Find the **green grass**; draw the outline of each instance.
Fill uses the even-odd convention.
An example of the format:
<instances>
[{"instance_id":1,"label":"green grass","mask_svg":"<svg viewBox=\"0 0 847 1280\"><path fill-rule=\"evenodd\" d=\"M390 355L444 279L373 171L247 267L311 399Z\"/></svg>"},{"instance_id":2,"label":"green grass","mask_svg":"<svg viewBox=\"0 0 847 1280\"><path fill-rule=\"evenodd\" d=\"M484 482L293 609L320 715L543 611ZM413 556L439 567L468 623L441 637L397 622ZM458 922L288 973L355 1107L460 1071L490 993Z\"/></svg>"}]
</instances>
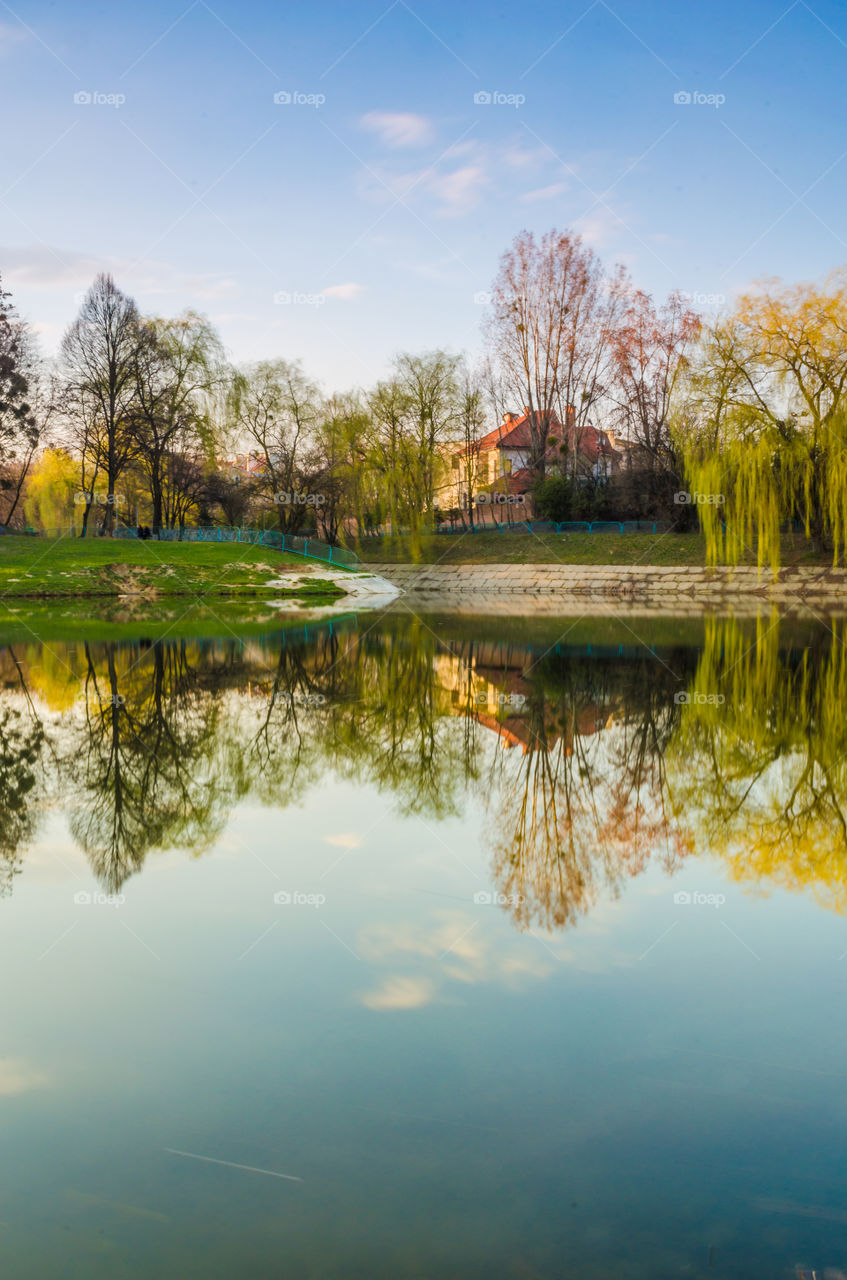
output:
<instances>
[{"instance_id":1,"label":"green grass","mask_svg":"<svg viewBox=\"0 0 847 1280\"><path fill-rule=\"evenodd\" d=\"M700 566L705 564L705 539L701 533L671 533L662 535L601 533L531 534L476 533L426 536L422 538L420 563L466 564L561 563L580 565L614 565ZM361 563L412 563L410 540L399 538L363 539L358 551ZM816 554L805 540L795 535L786 535L783 540L783 564L831 565L831 556ZM755 555L751 552L743 563L755 564Z\"/></svg>"},{"instance_id":2,"label":"green grass","mask_svg":"<svg viewBox=\"0 0 847 1280\"><path fill-rule=\"evenodd\" d=\"M155 599L177 597L204 600L264 598L293 599L313 604L326 604L344 593L326 580L300 577L309 562L297 555L278 552L270 548L240 544L165 543L115 539L49 539L8 535L0 537L0 599L131 598ZM291 584L280 588L268 588L269 580L288 577Z\"/></svg>"},{"instance_id":3,"label":"green grass","mask_svg":"<svg viewBox=\"0 0 847 1280\"><path fill-rule=\"evenodd\" d=\"M0 600L0 646L12 645L116 642L193 640L228 641L277 636L308 626L312 630L322 625L308 611L312 604L303 604L304 613L277 610L263 600L232 597L215 600L211 605L198 605L187 599L167 598L151 601L141 598L130 601L101 598L95 601L65 599L41 600ZM347 615L340 614L333 617L333 625L339 629Z\"/></svg>"}]
</instances>

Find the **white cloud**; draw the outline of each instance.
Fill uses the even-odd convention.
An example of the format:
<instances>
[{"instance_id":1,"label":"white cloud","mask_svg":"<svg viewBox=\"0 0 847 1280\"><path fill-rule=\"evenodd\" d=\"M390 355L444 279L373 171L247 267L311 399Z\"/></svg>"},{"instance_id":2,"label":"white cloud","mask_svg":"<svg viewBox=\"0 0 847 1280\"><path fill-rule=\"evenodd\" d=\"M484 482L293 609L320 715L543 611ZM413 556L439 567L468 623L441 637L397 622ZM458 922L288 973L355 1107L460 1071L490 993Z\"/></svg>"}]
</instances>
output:
<instances>
[{"instance_id":1,"label":"white cloud","mask_svg":"<svg viewBox=\"0 0 847 1280\"><path fill-rule=\"evenodd\" d=\"M390 148L417 147L428 143L434 138L434 132L431 122L425 117L412 113L395 113L372 111L362 117L360 123L363 128L376 134L381 142Z\"/></svg>"},{"instance_id":2,"label":"white cloud","mask_svg":"<svg viewBox=\"0 0 847 1280\"><path fill-rule=\"evenodd\" d=\"M359 836L354 836L352 831L338 832L338 836L324 836L324 845L334 845L336 849L357 849L362 843Z\"/></svg>"},{"instance_id":3,"label":"white cloud","mask_svg":"<svg viewBox=\"0 0 847 1280\"><path fill-rule=\"evenodd\" d=\"M622 218L611 209L599 209L575 221L574 227L588 244L594 248L608 250L614 248L628 230ZM622 261L622 255L618 252L617 258Z\"/></svg>"},{"instance_id":4,"label":"white cloud","mask_svg":"<svg viewBox=\"0 0 847 1280\"><path fill-rule=\"evenodd\" d=\"M548 166L554 158L547 147L529 147L520 142L501 148L499 155L500 161L513 169L520 170Z\"/></svg>"},{"instance_id":5,"label":"white cloud","mask_svg":"<svg viewBox=\"0 0 847 1280\"><path fill-rule=\"evenodd\" d=\"M468 212L478 203L485 188L491 184L482 162L477 162L449 171L434 167L403 173L360 174L360 193L383 204L391 199L404 202L411 196L428 197L434 204L434 212L441 217L458 216Z\"/></svg>"},{"instance_id":6,"label":"white cloud","mask_svg":"<svg viewBox=\"0 0 847 1280\"><path fill-rule=\"evenodd\" d=\"M485 187L489 185L490 180L481 165L467 165L446 175L433 175L427 185L441 204L440 213L444 216L457 216L467 212L477 204Z\"/></svg>"},{"instance_id":7,"label":"white cloud","mask_svg":"<svg viewBox=\"0 0 847 1280\"><path fill-rule=\"evenodd\" d=\"M423 278L440 282L454 281L459 278L461 274L457 269L457 259L456 255L444 256L429 262L417 262L405 259L398 259L395 265L398 269Z\"/></svg>"},{"instance_id":8,"label":"white cloud","mask_svg":"<svg viewBox=\"0 0 847 1280\"><path fill-rule=\"evenodd\" d=\"M143 263L111 258L99 258L87 253L44 245L29 245L13 247L0 247L0 261L3 265L3 279L13 288L31 288L61 290L70 288L75 293L87 289L99 272L108 271L114 275L119 286L129 291L149 295L170 295L180 292L187 294L189 303L195 299L217 299L230 296L238 289L238 281L232 277L213 274L183 275L170 263L153 260ZM74 310L79 302L74 298Z\"/></svg>"},{"instance_id":9,"label":"white cloud","mask_svg":"<svg viewBox=\"0 0 847 1280\"><path fill-rule=\"evenodd\" d=\"M561 182L526 192L519 198L525 202L535 202L553 198L563 193L566 189L566 184Z\"/></svg>"},{"instance_id":10,"label":"white cloud","mask_svg":"<svg viewBox=\"0 0 847 1280\"><path fill-rule=\"evenodd\" d=\"M97 272L106 269L102 261L83 253L37 245L19 247L0 247L0 260L3 264L3 279L13 285L52 288L90 284Z\"/></svg>"},{"instance_id":11,"label":"white cloud","mask_svg":"<svg viewBox=\"0 0 847 1280\"><path fill-rule=\"evenodd\" d=\"M358 848L361 844L361 839L356 835L352 833L341 833L324 837L324 842L333 846L349 849Z\"/></svg>"},{"instance_id":12,"label":"white cloud","mask_svg":"<svg viewBox=\"0 0 847 1280\"><path fill-rule=\"evenodd\" d=\"M433 998L434 990L442 986L444 978L466 985L499 983L511 989L521 988L529 982L547 979L555 968L546 955L528 952L526 948L505 948L491 935L490 929L497 919L454 910L434 912L427 921L418 923L375 924L362 931L357 940L357 950L372 963L396 963L401 956L407 964L413 956L427 962L427 967L436 971L433 978L392 977L380 988L361 997L368 1007L417 1007ZM417 998L426 986L430 989L427 1000ZM396 1004L373 1002L395 1000ZM416 1003L399 1003L414 998ZM416 995L412 982L419 984Z\"/></svg>"},{"instance_id":13,"label":"white cloud","mask_svg":"<svg viewBox=\"0 0 847 1280\"><path fill-rule=\"evenodd\" d=\"M435 984L425 978L398 975L387 979L377 989L362 994L361 1001L367 1007L374 1010L391 1010L420 1008L432 1002L436 989Z\"/></svg>"},{"instance_id":14,"label":"white cloud","mask_svg":"<svg viewBox=\"0 0 847 1280\"><path fill-rule=\"evenodd\" d=\"M363 285L353 282L347 282L345 283L328 287L320 290L325 296L347 300L351 300L357 297L363 290Z\"/></svg>"},{"instance_id":15,"label":"white cloud","mask_svg":"<svg viewBox=\"0 0 847 1280\"><path fill-rule=\"evenodd\" d=\"M185 281L185 288L190 291L193 296L208 299L216 299L230 295L238 288L238 282L232 277L220 277L210 274L196 276L188 276Z\"/></svg>"},{"instance_id":16,"label":"white cloud","mask_svg":"<svg viewBox=\"0 0 847 1280\"><path fill-rule=\"evenodd\" d=\"M32 1067L23 1060L10 1058L0 1059L0 1096L14 1096L35 1089L45 1087L49 1081L45 1073Z\"/></svg>"}]
</instances>

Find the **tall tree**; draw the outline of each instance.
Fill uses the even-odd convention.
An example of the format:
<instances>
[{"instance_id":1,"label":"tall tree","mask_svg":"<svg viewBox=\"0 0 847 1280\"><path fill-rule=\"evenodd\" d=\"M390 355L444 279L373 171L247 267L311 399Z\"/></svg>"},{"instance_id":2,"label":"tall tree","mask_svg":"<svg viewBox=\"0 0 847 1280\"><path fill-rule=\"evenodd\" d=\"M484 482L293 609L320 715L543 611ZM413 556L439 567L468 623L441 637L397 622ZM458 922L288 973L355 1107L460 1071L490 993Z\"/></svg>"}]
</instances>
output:
<instances>
[{"instance_id":1,"label":"tall tree","mask_svg":"<svg viewBox=\"0 0 847 1280\"><path fill-rule=\"evenodd\" d=\"M380 504L390 518L393 531L410 530L412 556L419 557L421 530L434 525L436 490L439 468L458 423L458 358L440 349L418 354L404 353L395 358L393 377L377 385L368 398L372 432L367 463L373 470L379 492Z\"/></svg>"},{"instance_id":2,"label":"tall tree","mask_svg":"<svg viewBox=\"0 0 847 1280\"><path fill-rule=\"evenodd\" d=\"M683 488L684 466L678 439L672 428L672 399L687 368L689 350L700 329L700 319L676 292L659 308L645 292L636 291L625 294L621 316L611 335L614 375L611 397L613 404L612 419L634 457L639 498L643 514L654 514L657 510L674 513L674 494Z\"/></svg>"},{"instance_id":3,"label":"tall tree","mask_svg":"<svg viewBox=\"0 0 847 1280\"><path fill-rule=\"evenodd\" d=\"M357 535L362 531L364 519L365 487L362 482L362 461L371 421L357 393L337 395L329 398L320 417L316 435L319 471L316 481L321 501L317 509L317 524L322 536L335 546L338 542L347 519L354 518Z\"/></svg>"},{"instance_id":4,"label":"tall tree","mask_svg":"<svg viewBox=\"0 0 847 1280\"><path fill-rule=\"evenodd\" d=\"M213 431L211 400L216 385L223 380L224 357L218 334L205 318L190 311L171 320L145 320L139 325L135 356L135 399L131 419L132 433L136 444L139 464L149 484L152 506L152 527L155 535L161 528L167 505L172 508L179 503L176 495L168 493L184 473L175 454L184 456L211 451Z\"/></svg>"},{"instance_id":5,"label":"tall tree","mask_svg":"<svg viewBox=\"0 0 847 1280\"><path fill-rule=\"evenodd\" d=\"M781 525L787 520L800 520L817 550L832 550L835 560L847 557L847 268L840 268L822 284L787 286L775 280L740 298L733 312L707 331L695 378L696 396L687 410L686 465L690 488L719 500L698 505L710 560L734 563L755 541L759 563L778 567L781 553Z\"/></svg>"},{"instance_id":6,"label":"tall tree","mask_svg":"<svg viewBox=\"0 0 847 1280\"><path fill-rule=\"evenodd\" d=\"M447 478L451 488L455 485L458 489L460 499L459 516L463 524L467 523L472 530L475 525L475 499L480 457L480 444L485 416L485 403L484 380L487 371L474 370L463 361L458 370L456 404L455 439L459 447L457 451L451 451L449 462L451 473Z\"/></svg>"},{"instance_id":7,"label":"tall tree","mask_svg":"<svg viewBox=\"0 0 847 1280\"><path fill-rule=\"evenodd\" d=\"M0 281L0 503L0 523L8 525L17 510L24 484L40 438L40 426L36 403L39 372L37 356L31 332L14 307L11 294L3 289Z\"/></svg>"},{"instance_id":8,"label":"tall tree","mask_svg":"<svg viewBox=\"0 0 847 1280\"><path fill-rule=\"evenodd\" d=\"M258 455L262 470L266 499L274 504L281 532L297 533L303 526L310 508L307 499L321 470L316 447L316 432L321 410L320 390L307 378L299 364L277 360L259 362L246 368L235 379L232 401L232 413L235 432L248 441Z\"/></svg>"},{"instance_id":9,"label":"tall tree","mask_svg":"<svg viewBox=\"0 0 847 1280\"><path fill-rule=\"evenodd\" d=\"M131 428L137 405L137 385L136 372L140 325L136 303L117 288L110 274L99 274L86 295L77 318L67 330L62 343L62 355L67 389L75 410L86 422L88 450L96 455L96 469L103 472L107 489L104 509L103 530L109 532L114 529L114 510L117 483L137 447Z\"/></svg>"},{"instance_id":10,"label":"tall tree","mask_svg":"<svg viewBox=\"0 0 847 1280\"><path fill-rule=\"evenodd\" d=\"M484 326L492 358L509 393L527 412L531 444L529 466L539 480L544 478L550 429L557 419L566 431L566 448L562 456L576 470L581 437L610 386L611 337L623 297L625 276L622 266L608 274L597 256L576 232L551 230L537 240L533 232L522 231L502 258L493 286L491 304Z\"/></svg>"}]
</instances>

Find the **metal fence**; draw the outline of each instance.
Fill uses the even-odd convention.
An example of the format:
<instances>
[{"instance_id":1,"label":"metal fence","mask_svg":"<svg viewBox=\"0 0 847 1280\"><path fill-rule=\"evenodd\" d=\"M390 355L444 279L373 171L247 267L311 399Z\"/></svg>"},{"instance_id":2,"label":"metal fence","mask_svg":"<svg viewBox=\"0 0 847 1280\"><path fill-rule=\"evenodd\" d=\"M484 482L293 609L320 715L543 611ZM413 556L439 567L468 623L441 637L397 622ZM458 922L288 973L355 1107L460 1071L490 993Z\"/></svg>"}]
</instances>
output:
<instances>
[{"instance_id":1,"label":"metal fence","mask_svg":"<svg viewBox=\"0 0 847 1280\"><path fill-rule=\"evenodd\" d=\"M568 521L560 522L541 520L533 520L502 524L481 524L471 527L461 526L438 529L439 534L451 535L469 533L532 534L551 533L556 534L579 533L597 534L602 533L647 533L658 534L670 531L673 527L670 522L642 520L622 521L605 520L599 521Z\"/></svg>"},{"instance_id":2,"label":"metal fence","mask_svg":"<svg viewBox=\"0 0 847 1280\"><path fill-rule=\"evenodd\" d=\"M358 555L344 548L332 546L314 538L284 534L278 531L231 527L206 526L189 528L161 529L158 535L153 535L150 541L183 542L235 543L266 546L281 551L289 552L345 569L355 569L358 565ZM77 537L81 534L75 527L45 531L44 537ZM127 526L115 528L113 537L125 539L138 539L137 528ZM93 539L99 535L90 531L87 536Z\"/></svg>"}]
</instances>

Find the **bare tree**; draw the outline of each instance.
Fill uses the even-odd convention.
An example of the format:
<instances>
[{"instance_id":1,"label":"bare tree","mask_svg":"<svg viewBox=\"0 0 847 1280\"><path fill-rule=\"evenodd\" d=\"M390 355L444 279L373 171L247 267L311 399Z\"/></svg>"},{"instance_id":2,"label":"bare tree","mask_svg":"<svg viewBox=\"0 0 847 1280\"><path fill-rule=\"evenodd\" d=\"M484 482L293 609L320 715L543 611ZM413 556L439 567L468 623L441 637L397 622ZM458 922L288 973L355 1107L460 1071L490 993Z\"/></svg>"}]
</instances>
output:
<instances>
[{"instance_id":1,"label":"bare tree","mask_svg":"<svg viewBox=\"0 0 847 1280\"><path fill-rule=\"evenodd\" d=\"M40 370L37 353L30 329L17 313L10 294L0 286L0 500L4 501L2 524L8 524L15 515L27 475L44 426L44 385L39 385Z\"/></svg>"},{"instance_id":2,"label":"bare tree","mask_svg":"<svg viewBox=\"0 0 847 1280\"><path fill-rule=\"evenodd\" d=\"M458 475L459 505L463 523L467 522L473 530L475 523L474 505L480 454L480 443L484 421L484 376L464 363L459 368L457 395L457 424L460 449L451 459L452 468Z\"/></svg>"},{"instance_id":3,"label":"bare tree","mask_svg":"<svg viewBox=\"0 0 847 1280\"><path fill-rule=\"evenodd\" d=\"M503 385L527 411L531 443L529 466L539 480L544 478L551 425L558 419L566 433L567 450L572 454L574 471L583 432L609 387L611 350L610 339L621 303L624 275L622 266L608 274L597 257L575 232L550 230L537 240L532 232L521 232L503 257L493 287L491 306L484 325L493 361L497 364Z\"/></svg>"},{"instance_id":4,"label":"bare tree","mask_svg":"<svg viewBox=\"0 0 847 1280\"><path fill-rule=\"evenodd\" d=\"M136 358L139 339L139 318L135 302L117 288L110 274L99 274L86 295L77 318L66 332L61 346L66 384L72 400L86 419L85 433L88 451L98 459L89 466L105 475L107 489L103 529L108 532L114 529L115 486L136 449L130 421L136 408Z\"/></svg>"},{"instance_id":5,"label":"bare tree","mask_svg":"<svg viewBox=\"0 0 847 1280\"><path fill-rule=\"evenodd\" d=\"M146 321L140 324L135 352L135 376L136 394L131 420L139 464L149 483L152 506L153 534L158 534L169 495L165 492L168 480L181 475L182 471L172 465L174 452L197 454L205 444L211 452L212 421L210 395L223 376L223 350L216 332L204 317L189 312L175 319Z\"/></svg>"},{"instance_id":6,"label":"bare tree","mask_svg":"<svg viewBox=\"0 0 847 1280\"><path fill-rule=\"evenodd\" d=\"M615 375L611 396L613 419L635 461L635 483L640 501L646 511L655 513L656 509L673 510L673 493L682 487L683 463L671 425L672 397L688 364L687 353L700 329L699 316L687 307L679 294L674 292L663 306L657 308L648 294L637 291L628 293L623 300L623 310L612 337Z\"/></svg>"},{"instance_id":7,"label":"bare tree","mask_svg":"<svg viewBox=\"0 0 847 1280\"><path fill-rule=\"evenodd\" d=\"M278 360L260 362L249 367L236 377L233 394L233 416L236 431L256 448L261 462L266 493L276 507L280 531L295 533L303 526L310 507L307 490L321 470L316 445L316 434L321 408L321 399L318 387L307 378L298 364Z\"/></svg>"}]
</instances>

